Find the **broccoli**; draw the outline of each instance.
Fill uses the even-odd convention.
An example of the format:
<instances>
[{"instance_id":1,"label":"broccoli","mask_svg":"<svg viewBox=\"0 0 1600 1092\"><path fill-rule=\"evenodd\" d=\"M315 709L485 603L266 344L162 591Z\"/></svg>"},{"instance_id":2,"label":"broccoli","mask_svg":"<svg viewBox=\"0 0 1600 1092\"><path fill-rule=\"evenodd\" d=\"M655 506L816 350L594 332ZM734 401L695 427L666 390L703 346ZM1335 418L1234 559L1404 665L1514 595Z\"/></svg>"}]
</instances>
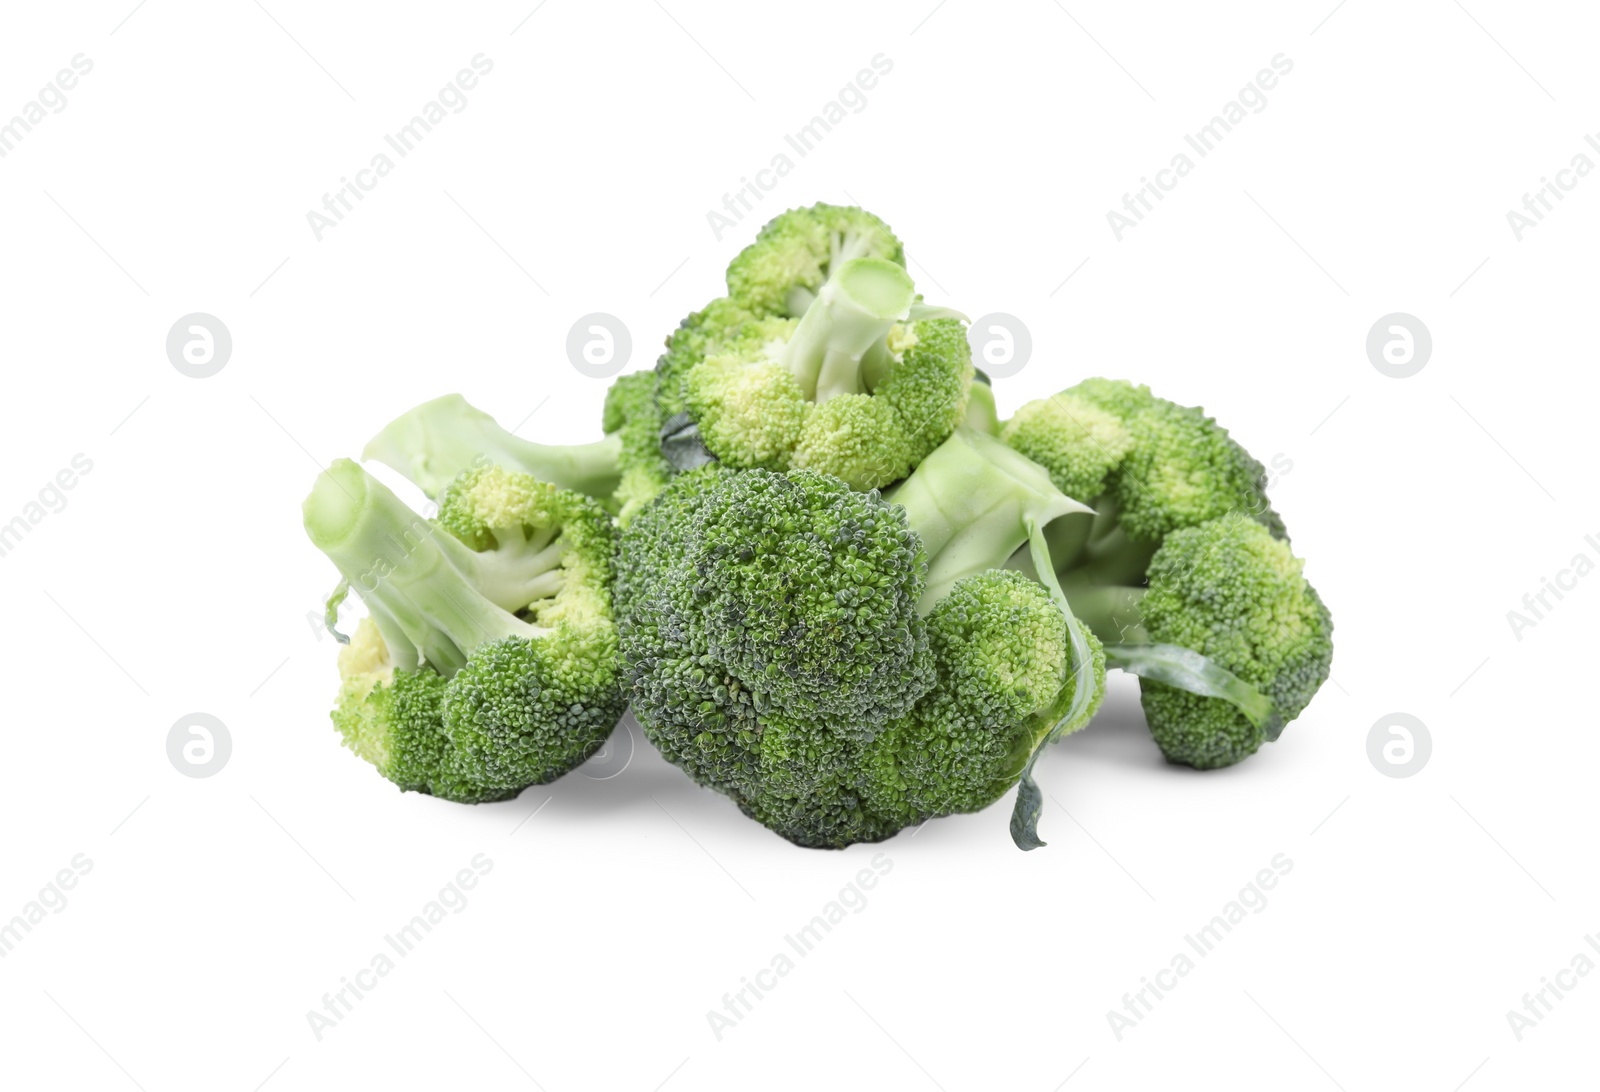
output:
<instances>
[{"instance_id":1,"label":"broccoli","mask_svg":"<svg viewBox=\"0 0 1600 1092\"><path fill-rule=\"evenodd\" d=\"M736 257L728 269L728 293L682 321L656 368L663 451L674 468L685 471L715 460L736 468L812 469L840 477L859 490L879 488L901 479L963 419L973 372L960 313L923 304L914 290L899 242L879 219L859 209L820 205L786 212L764 227L756 242Z\"/></svg>"},{"instance_id":2,"label":"broccoli","mask_svg":"<svg viewBox=\"0 0 1600 1092\"><path fill-rule=\"evenodd\" d=\"M1141 676L1141 701L1154 739L1169 761L1202 769L1225 767L1250 756L1304 710L1330 672L1333 619L1319 595L1303 576L1303 562L1261 522L1232 514L1170 533L1151 559L1142 585L1097 584L1070 570L1061 578L1075 612L1105 641L1112 664Z\"/></svg>"},{"instance_id":3,"label":"broccoli","mask_svg":"<svg viewBox=\"0 0 1600 1092\"><path fill-rule=\"evenodd\" d=\"M1290 550L1284 524L1265 496L1263 467L1204 412L1154 397L1146 387L1093 378L1057 395L1026 404L1002 428L1003 441L1041 464L1064 493L1094 501L1095 516L1070 516L1053 526L1048 536L1057 577L1074 610L1106 644L1109 664L1141 676L1142 702L1154 737L1169 761L1205 769L1230 765L1252 754L1302 711L1329 673L1332 619Z\"/></svg>"},{"instance_id":4,"label":"broccoli","mask_svg":"<svg viewBox=\"0 0 1600 1092\"><path fill-rule=\"evenodd\" d=\"M901 826L867 811L854 787L861 749L888 720L909 710L932 683L933 659L916 605L922 589L924 565L920 545L899 513L874 495L855 492L840 480L806 470L785 474L711 467L678 476L622 533L616 590L621 644L634 711L652 744L696 781L727 794L749 815L800 845L837 846L887 837Z\"/></svg>"},{"instance_id":5,"label":"broccoli","mask_svg":"<svg viewBox=\"0 0 1600 1092\"><path fill-rule=\"evenodd\" d=\"M962 420L973 373L964 329L958 318L934 317L908 321L915 299L913 284L900 266L882 259L856 258L841 264L800 318L756 318L705 336L704 357L680 373L682 403L708 453L728 466L773 470L812 469L839 477L860 491L882 487L902 478Z\"/></svg>"},{"instance_id":6,"label":"broccoli","mask_svg":"<svg viewBox=\"0 0 1600 1092\"><path fill-rule=\"evenodd\" d=\"M341 459L319 476L303 507L306 532L361 596L369 611L338 658L342 683L333 720L346 745L402 788L467 803L511 798L528 785L551 781L585 761L608 737L626 707L618 676L610 587L614 570L615 530L595 500L493 465L470 468L443 490L436 521L421 518L356 463Z\"/></svg>"},{"instance_id":7,"label":"broccoli","mask_svg":"<svg viewBox=\"0 0 1600 1092\"><path fill-rule=\"evenodd\" d=\"M846 262L855 258L878 258L905 267L901 243L880 219L862 209L820 203L809 208L795 208L778 215L761 229L756 240L732 260L727 271L728 294L686 317L666 341L666 352L656 364L659 403L666 418L687 411L682 387L685 374L707 356L707 351L744 325L764 319L800 318L809 308L824 283Z\"/></svg>"},{"instance_id":8,"label":"broccoli","mask_svg":"<svg viewBox=\"0 0 1600 1092\"><path fill-rule=\"evenodd\" d=\"M975 369L973 381L970 388L967 406L961 425L967 428L993 436L999 436L1002 428L991 383L987 375Z\"/></svg>"},{"instance_id":9,"label":"broccoli","mask_svg":"<svg viewBox=\"0 0 1600 1092\"><path fill-rule=\"evenodd\" d=\"M1053 517L1083 508L1056 490L1042 469L990 437L961 430L931 455L889 500L813 470L780 472L709 467L681 475L623 531L616 589L622 652L635 711L650 741L696 781L729 795L745 813L800 846L831 847L878 840L930 817L982 809L1022 780L1016 840L1031 849L1038 794L1028 774L1045 741L1088 721L1102 694L1104 661L1094 637L1069 617L1062 594L1003 567L1008 556Z\"/></svg>"}]
</instances>

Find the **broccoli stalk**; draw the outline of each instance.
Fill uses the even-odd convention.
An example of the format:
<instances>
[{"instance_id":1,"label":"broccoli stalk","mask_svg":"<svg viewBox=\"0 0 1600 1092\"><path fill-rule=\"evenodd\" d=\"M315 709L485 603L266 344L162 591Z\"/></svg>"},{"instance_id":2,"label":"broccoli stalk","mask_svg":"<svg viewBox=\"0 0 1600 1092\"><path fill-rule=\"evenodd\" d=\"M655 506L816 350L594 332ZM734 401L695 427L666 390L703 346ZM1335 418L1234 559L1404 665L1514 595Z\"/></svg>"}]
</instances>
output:
<instances>
[{"instance_id":1,"label":"broccoli stalk","mask_svg":"<svg viewBox=\"0 0 1600 1092\"><path fill-rule=\"evenodd\" d=\"M339 460L319 476L303 507L305 527L314 544L325 553L362 597L398 668L415 668L424 663L448 677L463 666L471 652L484 641L540 636L543 631L517 618L505 605L519 599L513 567L482 563L471 550L407 507L394 494L351 460ZM530 587L549 574L548 570L532 572L526 582ZM522 596L516 610L533 598Z\"/></svg>"},{"instance_id":2,"label":"broccoli stalk","mask_svg":"<svg viewBox=\"0 0 1600 1092\"><path fill-rule=\"evenodd\" d=\"M1030 533L1065 515L1093 511L1056 488L1045 469L986 434L962 428L934 450L908 478L886 496L906 509L909 525L920 535L929 559L928 585L918 607L925 616L961 578L989 569L1003 568L1013 553L1029 540Z\"/></svg>"},{"instance_id":3,"label":"broccoli stalk","mask_svg":"<svg viewBox=\"0 0 1600 1092\"><path fill-rule=\"evenodd\" d=\"M500 426L492 416L472 406L459 394L449 394L414 407L384 427L367 445L361 458L389 465L421 488L428 496L437 498L455 477L470 466L491 463L606 502L615 494L623 475L623 441L615 432L596 442L564 446L544 445L520 438Z\"/></svg>"},{"instance_id":4,"label":"broccoli stalk","mask_svg":"<svg viewBox=\"0 0 1600 1092\"><path fill-rule=\"evenodd\" d=\"M783 361L807 400L818 404L840 395L868 393L863 376L863 362L875 345L886 338L893 324L906 318L915 297L914 285L902 266L882 259L860 258L845 262L823 286L804 313L782 353Z\"/></svg>"}]
</instances>

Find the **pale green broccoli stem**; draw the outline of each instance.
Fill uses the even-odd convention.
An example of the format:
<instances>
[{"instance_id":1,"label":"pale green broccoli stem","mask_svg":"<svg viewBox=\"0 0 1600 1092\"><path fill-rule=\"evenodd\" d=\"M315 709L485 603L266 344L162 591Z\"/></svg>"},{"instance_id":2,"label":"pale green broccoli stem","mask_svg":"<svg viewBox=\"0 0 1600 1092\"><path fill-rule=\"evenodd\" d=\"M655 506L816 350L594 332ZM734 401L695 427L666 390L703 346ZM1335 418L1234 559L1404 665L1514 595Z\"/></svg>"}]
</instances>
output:
<instances>
[{"instance_id":1,"label":"pale green broccoli stem","mask_svg":"<svg viewBox=\"0 0 1600 1092\"><path fill-rule=\"evenodd\" d=\"M999 436L1001 429L994 393L989 383L975 380L971 385L967 405L962 423L967 427L991 436Z\"/></svg>"},{"instance_id":2,"label":"pale green broccoli stem","mask_svg":"<svg viewBox=\"0 0 1600 1092\"><path fill-rule=\"evenodd\" d=\"M504 610L517 614L536 601L555 596L564 587L565 575L560 562L567 545L559 538L559 528L536 529L531 538L519 527L493 529L496 548L476 553L442 532L443 548L452 561L490 601Z\"/></svg>"},{"instance_id":3,"label":"pale green broccoli stem","mask_svg":"<svg viewBox=\"0 0 1600 1092\"><path fill-rule=\"evenodd\" d=\"M381 462L395 469L431 497L437 497L460 472L484 460L602 500L610 500L621 480L622 440L615 434L587 444L563 446L544 445L525 440L502 428L492 416L472 406L459 394L451 394L421 404L389 423L367 445L361 458Z\"/></svg>"},{"instance_id":4,"label":"pale green broccoli stem","mask_svg":"<svg viewBox=\"0 0 1600 1092\"><path fill-rule=\"evenodd\" d=\"M484 642L513 637L531 638L543 633L494 603L475 586L462 566L470 567L476 554L406 506L391 491L351 460L339 460L320 475L303 505L304 524L313 543L328 556L362 598L380 629L396 667L411 668L425 662L447 677L462 667L471 651Z\"/></svg>"},{"instance_id":5,"label":"pale green broccoli stem","mask_svg":"<svg viewBox=\"0 0 1600 1092\"><path fill-rule=\"evenodd\" d=\"M1082 584L1074 581L1069 574L1060 583L1073 612L1106 646L1149 643L1150 639L1144 627L1141 603L1146 590L1142 587Z\"/></svg>"},{"instance_id":6,"label":"pale green broccoli stem","mask_svg":"<svg viewBox=\"0 0 1600 1092\"><path fill-rule=\"evenodd\" d=\"M919 604L919 612L926 616L959 579L988 569L1004 567L1008 558L1030 537L1030 527L1041 527L1066 514L1089 512L1088 508L1057 490L1044 469L990 435L960 427L890 494L889 500L904 507L910 527L920 535L929 560L928 586Z\"/></svg>"},{"instance_id":7,"label":"pale green broccoli stem","mask_svg":"<svg viewBox=\"0 0 1600 1092\"><path fill-rule=\"evenodd\" d=\"M866 393L863 362L896 323L906 317L915 297L914 285L902 267L883 259L857 258L836 268L801 318L783 352L782 360L808 400L820 403L840 395Z\"/></svg>"},{"instance_id":8,"label":"pale green broccoli stem","mask_svg":"<svg viewBox=\"0 0 1600 1092\"><path fill-rule=\"evenodd\" d=\"M792 317L804 315L816 298L816 294L810 289L802 285L796 284L789 289L785 298L785 314Z\"/></svg>"},{"instance_id":9,"label":"pale green broccoli stem","mask_svg":"<svg viewBox=\"0 0 1600 1092\"><path fill-rule=\"evenodd\" d=\"M1142 586L1150 563L1160 543L1155 541L1143 542L1130 539L1120 527L1097 539L1091 537L1074 559L1067 561L1057 559L1057 572L1065 585L1088 586L1124 585L1131 587Z\"/></svg>"}]
</instances>

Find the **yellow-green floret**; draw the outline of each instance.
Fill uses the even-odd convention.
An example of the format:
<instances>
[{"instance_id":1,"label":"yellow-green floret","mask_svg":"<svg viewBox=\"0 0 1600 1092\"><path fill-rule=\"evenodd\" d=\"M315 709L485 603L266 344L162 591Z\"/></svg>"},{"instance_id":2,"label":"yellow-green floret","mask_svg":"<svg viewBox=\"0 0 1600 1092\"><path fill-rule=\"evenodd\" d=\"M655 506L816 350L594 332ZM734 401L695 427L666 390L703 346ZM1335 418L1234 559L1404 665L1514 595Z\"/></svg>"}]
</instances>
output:
<instances>
[{"instance_id":1,"label":"yellow-green floret","mask_svg":"<svg viewBox=\"0 0 1600 1092\"><path fill-rule=\"evenodd\" d=\"M1118 380L1089 379L1059 394L1025 404L1003 427L1001 435L1007 443L1045 467L1061 490L1108 513L1094 532L1103 537L1115 526L1128 540L1155 545L1167 533L1231 513L1240 513L1267 526L1278 537L1286 537L1281 520L1265 498L1265 468L1201 409L1181 406L1151 394L1148 388Z\"/></svg>"},{"instance_id":2,"label":"yellow-green floret","mask_svg":"<svg viewBox=\"0 0 1600 1092\"><path fill-rule=\"evenodd\" d=\"M910 823L927 817L977 811L996 801L1018 783L1034 753L1054 730L1064 735L1085 725L1102 701L1105 660L1098 639L1088 638L1093 663L1083 673L1071 673L1067 620L1044 587L1015 570L991 569L958 581L927 618L929 641L935 657L937 683L909 714L894 723L872 746L863 789L879 810L902 813ZM1088 705L1069 725L1059 723L1072 703L1078 679L1093 692Z\"/></svg>"},{"instance_id":3,"label":"yellow-green floret","mask_svg":"<svg viewBox=\"0 0 1600 1092\"><path fill-rule=\"evenodd\" d=\"M750 320L705 343L703 358L680 370L683 404L709 453L727 466L776 470L811 469L841 478L859 490L879 489L903 478L963 420L974 374L963 323L953 318L910 319L915 296L911 282L898 265L879 259L855 259L840 266L799 319Z\"/></svg>"},{"instance_id":4,"label":"yellow-green floret","mask_svg":"<svg viewBox=\"0 0 1600 1092\"><path fill-rule=\"evenodd\" d=\"M819 203L813 206L792 209L775 217L761 229L755 241L734 257L727 270L728 297L754 315L802 315L835 268L853 258L879 258L904 266L905 261L900 242L881 219L860 208Z\"/></svg>"}]
</instances>

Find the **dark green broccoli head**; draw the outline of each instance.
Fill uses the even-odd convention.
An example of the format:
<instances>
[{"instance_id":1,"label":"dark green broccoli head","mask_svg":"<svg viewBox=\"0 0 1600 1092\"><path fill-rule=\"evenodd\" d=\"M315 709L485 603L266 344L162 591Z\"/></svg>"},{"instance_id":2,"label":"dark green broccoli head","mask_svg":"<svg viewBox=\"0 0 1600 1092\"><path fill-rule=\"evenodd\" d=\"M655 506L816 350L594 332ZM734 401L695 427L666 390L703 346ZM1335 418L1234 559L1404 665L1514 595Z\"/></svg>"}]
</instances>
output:
<instances>
[{"instance_id":1,"label":"dark green broccoli head","mask_svg":"<svg viewBox=\"0 0 1600 1092\"><path fill-rule=\"evenodd\" d=\"M925 625L915 611L926 570L919 543L899 510L834 478L803 470L788 474L708 468L682 475L623 532L618 585L622 646L634 708L647 735L666 757L703 784L719 789L786 838L807 845L840 845L893 832L864 817L851 782L858 752L893 718L906 712L933 682Z\"/></svg>"},{"instance_id":2,"label":"dark green broccoli head","mask_svg":"<svg viewBox=\"0 0 1600 1092\"><path fill-rule=\"evenodd\" d=\"M727 270L728 297L756 315L784 315L795 317L802 315L830 276L842 263L855 258L878 258L905 266L901 244L884 222L864 209L820 203L808 208L795 208L778 215L761 229L756 240L733 259Z\"/></svg>"},{"instance_id":3,"label":"dark green broccoli head","mask_svg":"<svg viewBox=\"0 0 1600 1092\"><path fill-rule=\"evenodd\" d=\"M1168 535L1149 567L1149 586L1140 603L1143 627L1152 641L1193 649L1271 698L1278 728L1299 715L1328 676L1332 654L1332 619L1327 607L1302 574L1303 563L1261 524L1237 516L1215 520ZM1230 765L1256 752L1273 726L1256 726L1235 705L1218 698L1198 696L1145 678L1141 682L1143 707L1155 739L1169 760L1203 769Z\"/></svg>"}]
</instances>

